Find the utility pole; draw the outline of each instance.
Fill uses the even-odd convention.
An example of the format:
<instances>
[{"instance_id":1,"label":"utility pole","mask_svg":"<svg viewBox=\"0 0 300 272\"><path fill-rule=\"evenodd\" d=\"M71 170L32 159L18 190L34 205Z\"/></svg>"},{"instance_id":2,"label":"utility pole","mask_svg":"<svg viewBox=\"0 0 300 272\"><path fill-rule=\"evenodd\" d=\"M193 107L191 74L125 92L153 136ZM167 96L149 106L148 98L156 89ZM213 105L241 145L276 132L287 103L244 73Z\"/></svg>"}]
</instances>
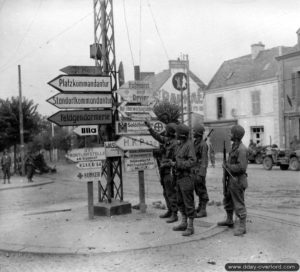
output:
<instances>
[{"instance_id":1,"label":"utility pole","mask_svg":"<svg viewBox=\"0 0 300 272\"><path fill-rule=\"evenodd\" d=\"M187 86L187 95L188 97L187 102L188 118L188 124L190 131L189 136L190 134L190 138L192 138L192 121L191 108L190 91L189 74L189 59L187 54L186 57L186 64Z\"/></svg>"},{"instance_id":2,"label":"utility pole","mask_svg":"<svg viewBox=\"0 0 300 272\"><path fill-rule=\"evenodd\" d=\"M20 140L20 145L21 163L21 167L22 165L21 172L22 176L25 175L25 171L24 154L24 133L23 122L23 118L22 99L22 93L21 74L21 67L22 66L18 65L18 74L19 92L19 120Z\"/></svg>"}]
</instances>

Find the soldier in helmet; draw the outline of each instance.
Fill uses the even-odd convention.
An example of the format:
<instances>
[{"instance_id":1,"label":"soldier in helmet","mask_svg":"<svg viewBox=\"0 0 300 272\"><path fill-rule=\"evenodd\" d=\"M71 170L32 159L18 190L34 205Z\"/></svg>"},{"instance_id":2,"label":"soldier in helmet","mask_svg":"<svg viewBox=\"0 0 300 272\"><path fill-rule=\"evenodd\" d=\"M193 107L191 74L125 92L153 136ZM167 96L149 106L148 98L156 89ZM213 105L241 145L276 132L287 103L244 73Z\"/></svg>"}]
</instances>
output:
<instances>
[{"instance_id":1,"label":"soldier in helmet","mask_svg":"<svg viewBox=\"0 0 300 272\"><path fill-rule=\"evenodd\" d=\"M177 146L176 133L176 129L177 125L174 123L168 123L166 126L166 131L165 136L159 134L152 129L149 121L146 121L145 123L149 129L150 134L162 145L161 151L161 158L159 167L164 196L168 210L165 214L160 215L160 218L170 218L165 222L172 223L178 221L178 217L177 214L178 210L177 205L176 184L172 174L172 169L171 163L174 158L175 154L175 150Z\"/></svg>"},{"instance_id":2,"label":"soldier in helmet","mask_svg":"<svg viewBox=\"0 0 300 272\"><path fill-rule=\"evenodd\" d=\"M182 220L181 223L173 228L174 231L185 231L181 234L184 236L191 236L194 232L193 222L195 215L194 192L194 184L193 180L191 176L191 170L195 163L196 159L193 143L189 139L189 128L183 124L178 124L176 132L177 138L180 142L176 150L175 157L176 161L172 163L176 170L177 197L177 202L178 208L182 216Z\"/></svg>"},{"instance_id":3,"label":"soldier in helmet","mask_svg":"<svg viewBox=\"0 0 300 272\"><path fill-rule=\"evenodd\" d=\"M198 207L196 211L199 218L207 216L206 207L207 203L209 199L206 186L206 176L208 164L208 146L203 138L203 135L205 131L204 127L200 124L196 124L194 127L194 147L196 155L197 160L196 164L193 168L193 175L196 195L197 195L199 199L199 203Z\"/></svg>"},{"instance_id":4,"label":"soldier in helmet","mask_svg":"<svg viewBox=\"0 0 300 272\"><path fill-rule=\"evenodd\" d=\"M226 220L218 223L219 226L225 226L232 227L234 226L233 217L233 213L234 211L239 220L238 224L234 231L234 236L240 236L246 233L246 217L247 215L245 203L244 196L245 191L248 186L247 177L248 154L246 146L241 141L245 133L245 131L243 127L239 125L234 125L231 129L231 133L232 149L229 153L229 156L225 166L226 171L230 171L229 180L226 191L224 194L224 208L227 214Z\"/></svg>"}]
</instances>

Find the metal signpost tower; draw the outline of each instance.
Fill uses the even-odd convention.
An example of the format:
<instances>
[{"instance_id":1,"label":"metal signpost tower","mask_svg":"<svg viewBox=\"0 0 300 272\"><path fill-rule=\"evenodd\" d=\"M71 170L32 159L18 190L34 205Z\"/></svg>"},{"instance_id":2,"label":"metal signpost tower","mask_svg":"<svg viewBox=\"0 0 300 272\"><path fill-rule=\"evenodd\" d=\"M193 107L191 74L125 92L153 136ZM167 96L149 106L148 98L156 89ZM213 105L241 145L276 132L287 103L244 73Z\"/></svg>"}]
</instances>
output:
<instances>
[{"instance_id":1,"label":"metal signpost tower","mask_svg":"<svg viewBox=\"0 0 300 272\"><path fill-rule=\"evenodd\" d=\"M116 139L114 128L115 128L115 123L118 119L118 114L117 110L118 102L118 98L115 92L117 89L117 74L115 52L114 25L113 16L113 0L93 0L94 16L94 43L90 47L90 52L91 58L95 59L95 66L99 68L102 75L110 75L112 80L112 106L113 112L112 121L112 125L106 125L107 137L109 141L115 141ZM112 199L116 200L123 201L123 188L122 167L121 157L107 157L103 172L106 177L107 182L105 186L99 181L98 187L99 197L99 202L105 202L112 203ZM97 214L97 209L100 213L104 210L102 209L95 207L95 211Z\"/></svg>"}]
</instances>

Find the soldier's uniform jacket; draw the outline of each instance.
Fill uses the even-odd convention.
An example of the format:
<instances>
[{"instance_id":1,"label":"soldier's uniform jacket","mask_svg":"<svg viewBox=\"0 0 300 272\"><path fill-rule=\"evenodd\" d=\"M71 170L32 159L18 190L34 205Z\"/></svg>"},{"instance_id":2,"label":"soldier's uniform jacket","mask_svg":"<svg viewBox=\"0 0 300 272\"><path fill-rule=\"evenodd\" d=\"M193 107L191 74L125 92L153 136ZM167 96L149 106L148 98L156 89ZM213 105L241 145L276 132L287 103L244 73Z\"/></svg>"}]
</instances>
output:
<instances>
[{"instance_id":1,"label":"soldier's uniform jacket","mask_svg":"<svg viewBox=\"0 0 300 272\"><path fill-rule=\"evenodd\" d=\"M194 147L196 156L196 163L193 169L194 174L196 174L202 176L206 176L207 169L208 165L208 146L206 142L202 139L195 139L194 143Z\"/></svg>"},{"instance_id":2,"label":"soldier's uniform jacket","mask_svg":"<svg viewBox=\"0 0 300 272\"><path fill-rule=\"evenodd\" d=\"M4 155L1 159L1 164L2 168L9 168L11 165L11 157L8 155Z\"/></svg>"},{"instance_id":3,"label":"soldier's uniform jacket","mask_svg":"<svg viewBox=\"0 0 300 272\"><path fill-rule=\"evenodd\" d=\"M193 144L190 140L187 140L187 141L180 143L177 147L175 155L176 161L176 173L177 179L182 179L182 178L190 176L192 168L195 166L196 161L196 157Z\"/></svg>"},{"instance_id":4,"label":"soldier's uniform jacket","mask_svg":"<svg viewBox=\"0 0 300 272\"><path fill-rule=\"evenodd\" d=\"M232 149L229 153L228 161L227 162L227 166L231 173L236 179L238 183L242 185L243 189L245 189L248 187L247 178L247 174L246 172L248 164L248 153L247 149L243 143L241 142L236 142L232 144ZM229 180L234 182L231 176Z\"/></svg>"},{"instance_id":5,"label":"soldier's uniform jacket","mask_svg":"<svg viewBox=\"0 0 300 272\"><path fill-rule=\"evenodd\" d=\"M178 143L177 139L165 136L162 135L156 132L151 128L149 128L149 131L153 138L157 140L158 142L162 144L162 151L160 163L160 167L162 172L162 174L169 174L171 170L171 161L174 160L175 153Z\"/></svg>"}]
</instances>

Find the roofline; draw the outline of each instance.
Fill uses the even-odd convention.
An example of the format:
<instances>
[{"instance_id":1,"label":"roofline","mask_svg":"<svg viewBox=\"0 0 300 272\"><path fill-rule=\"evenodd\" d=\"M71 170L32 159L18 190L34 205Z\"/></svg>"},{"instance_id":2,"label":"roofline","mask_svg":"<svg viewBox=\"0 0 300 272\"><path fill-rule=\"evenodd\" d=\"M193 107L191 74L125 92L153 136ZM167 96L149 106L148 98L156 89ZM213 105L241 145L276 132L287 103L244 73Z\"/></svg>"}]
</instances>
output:
<instances>
[{"instance_id":1,"label":"roofline","mask_svg":"<svg viewBox=\"0 0 300 272\"><path fill-rule=\"evenodd\" d=\"M279 83L279 80L277 76L271 78L259 81L254 81L238 84L236 84L228 86L211 89L207 89L205 90L205 94L222 91L229 91L231 90L243 88L250 87L257 85L261 85L273 83Z\"/></svg>"},{"instance_id":2,"label":"roofline","mask_svg":"<svg viewBox=\"0 0 300 272\"><path fill-rule=\"evenodd\" d=\"M290 58L295 57L300 55L300 50L298 51L287 54L280 56L274 58L279 61L281 60Z\"/></svg>"}]
</instances>

